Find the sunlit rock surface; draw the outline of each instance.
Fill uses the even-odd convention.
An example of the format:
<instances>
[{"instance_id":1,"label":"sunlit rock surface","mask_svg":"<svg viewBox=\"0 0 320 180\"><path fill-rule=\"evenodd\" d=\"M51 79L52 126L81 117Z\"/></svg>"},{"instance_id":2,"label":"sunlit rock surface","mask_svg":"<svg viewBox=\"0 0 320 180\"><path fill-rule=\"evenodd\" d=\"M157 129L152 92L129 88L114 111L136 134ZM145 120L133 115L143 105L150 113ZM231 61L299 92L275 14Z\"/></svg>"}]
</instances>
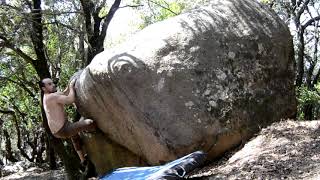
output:
<instances>
[{"instance_id":1,"label":"sunlit rock surface","mask_svg":"<svg viewBox=\"0 0 320 180\"><path fill-rule=\"evenodd\" d=\"M90 146L90 141L85 141L90 156L96 165L105 169L115 168L104 153L111 151L117 157L117 146L114 150L112 145L104 145L104 138L128 152L127 159L140 159L152 165L171 160L197 150L203 150L212 158L218 156L232 147L246 140L254 134L258 129L282 118L293 116L296 111L294 89L293 48L291 35L286 25L273 13L263 6L252 0L221 0L212 2L203 7L152 25L144 29L130 40L113 49L105 51L97 55L90 65L83 70L76 84L77 105L82 115L95 120L104 135L93 141L101 143L105 150L101 150L99 145ZM116 157L111 161L117 161Z\"/></svg>"}]
</instances>

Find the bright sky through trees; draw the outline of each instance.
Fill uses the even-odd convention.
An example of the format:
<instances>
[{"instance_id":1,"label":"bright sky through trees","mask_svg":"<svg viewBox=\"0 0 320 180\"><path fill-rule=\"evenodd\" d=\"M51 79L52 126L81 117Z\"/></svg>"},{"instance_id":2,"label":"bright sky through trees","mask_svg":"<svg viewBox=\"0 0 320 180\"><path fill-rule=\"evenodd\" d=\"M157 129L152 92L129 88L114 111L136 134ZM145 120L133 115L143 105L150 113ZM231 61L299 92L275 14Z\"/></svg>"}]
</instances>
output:
<instances>
[{"instance_id":1,"label":"bright sky through trees","mask_svg":"<svg viewBox=\"0 0 320 180\"><path fill-rule=\"evenodd\" d=\"M129 7L125 8L122 8L117 11L110 24L105 41L105 47L108 48L118 44L131 36L138 31L139 31L139 25L144 22L143 21L137 10Z\"/></svg>"}]
</instances>

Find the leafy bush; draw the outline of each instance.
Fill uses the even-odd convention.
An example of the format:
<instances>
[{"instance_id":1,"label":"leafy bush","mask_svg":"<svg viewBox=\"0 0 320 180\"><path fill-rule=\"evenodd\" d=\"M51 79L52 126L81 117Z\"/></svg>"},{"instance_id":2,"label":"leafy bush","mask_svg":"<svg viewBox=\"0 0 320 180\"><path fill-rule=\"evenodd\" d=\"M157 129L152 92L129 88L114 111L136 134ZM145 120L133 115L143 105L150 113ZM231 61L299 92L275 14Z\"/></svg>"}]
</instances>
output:
<instances>
[{"instance_id":1,"label":"leafy bush","mask_svg":"<svg viewBox=\"0 0 320 180\"><path fill-rule=\"evenodd\" d=\"M296 117L300 120L301 120L305 119L304 108L307 105L311 105L314 107L313 111L314 118L315 118L319 117L320 113L320 103L319 105L320 97L320 83L318 83L313 90L305 86L297 87L296 91L298 103L298 108L297 106L298 112L298 116Z\"/></svg>"}]
</instances>

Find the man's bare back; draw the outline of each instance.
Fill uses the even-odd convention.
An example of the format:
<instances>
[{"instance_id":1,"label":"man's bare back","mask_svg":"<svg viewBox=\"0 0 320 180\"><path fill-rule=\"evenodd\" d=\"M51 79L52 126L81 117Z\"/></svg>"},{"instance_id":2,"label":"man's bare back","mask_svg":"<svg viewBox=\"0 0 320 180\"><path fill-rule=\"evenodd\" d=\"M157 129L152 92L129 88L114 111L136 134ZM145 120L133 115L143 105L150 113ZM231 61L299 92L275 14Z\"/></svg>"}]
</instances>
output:
<instances>
[{"instance_id":1,"label":"man's bare back","mask_svg":"<svg viewBox=\"0 0 320 180\"><path fill-rule=\"evenodd\" d=\"M66 122L66 115L64 111L64 107L63 104L59 104L55 99L58 98L55 96L60 96L55 93L51 93L53 94L44 95L43 103L46 114L48 120L48 124L50 129L53 134L57 133L64 125Z\"/></svg>"}]
</instances>

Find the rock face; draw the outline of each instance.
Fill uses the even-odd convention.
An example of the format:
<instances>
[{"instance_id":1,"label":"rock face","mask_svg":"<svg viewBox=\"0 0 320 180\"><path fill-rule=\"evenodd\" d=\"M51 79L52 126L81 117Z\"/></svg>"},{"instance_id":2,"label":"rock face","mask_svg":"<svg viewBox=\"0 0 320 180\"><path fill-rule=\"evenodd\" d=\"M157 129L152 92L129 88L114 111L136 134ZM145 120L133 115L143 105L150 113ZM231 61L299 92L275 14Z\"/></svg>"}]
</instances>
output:
<instances>
[{"instance_id":1,"label":"rock face","mask_svg":"<svg viewBox=\"0 0 320 180\"><path fill-rule=\"evenodd\" d=\"M209 157L215 157L252 136L259 128L281 119L292 116L296 113L296 106L294 88L293 48L291 35L287 27L277 16L255 1L249 0L222 0L214 1L203 7L152 25L144 29L130 40L115 48L98 54L91 63L80 75L76 85L77 105L82 115L95 120L106 138L116 145L128 151L128 159L141 158L149 164L153 165L176 158L196 150L202 150L208 153ZM101 153L95 153L94 147L87 143L91 159L100 159L104 164L93 160L95 164L106 169L111 168L107 158L103 159ZM104 152L112 151L117 157L117 150L108 145Z\"/></svg>"}]
</instances>

